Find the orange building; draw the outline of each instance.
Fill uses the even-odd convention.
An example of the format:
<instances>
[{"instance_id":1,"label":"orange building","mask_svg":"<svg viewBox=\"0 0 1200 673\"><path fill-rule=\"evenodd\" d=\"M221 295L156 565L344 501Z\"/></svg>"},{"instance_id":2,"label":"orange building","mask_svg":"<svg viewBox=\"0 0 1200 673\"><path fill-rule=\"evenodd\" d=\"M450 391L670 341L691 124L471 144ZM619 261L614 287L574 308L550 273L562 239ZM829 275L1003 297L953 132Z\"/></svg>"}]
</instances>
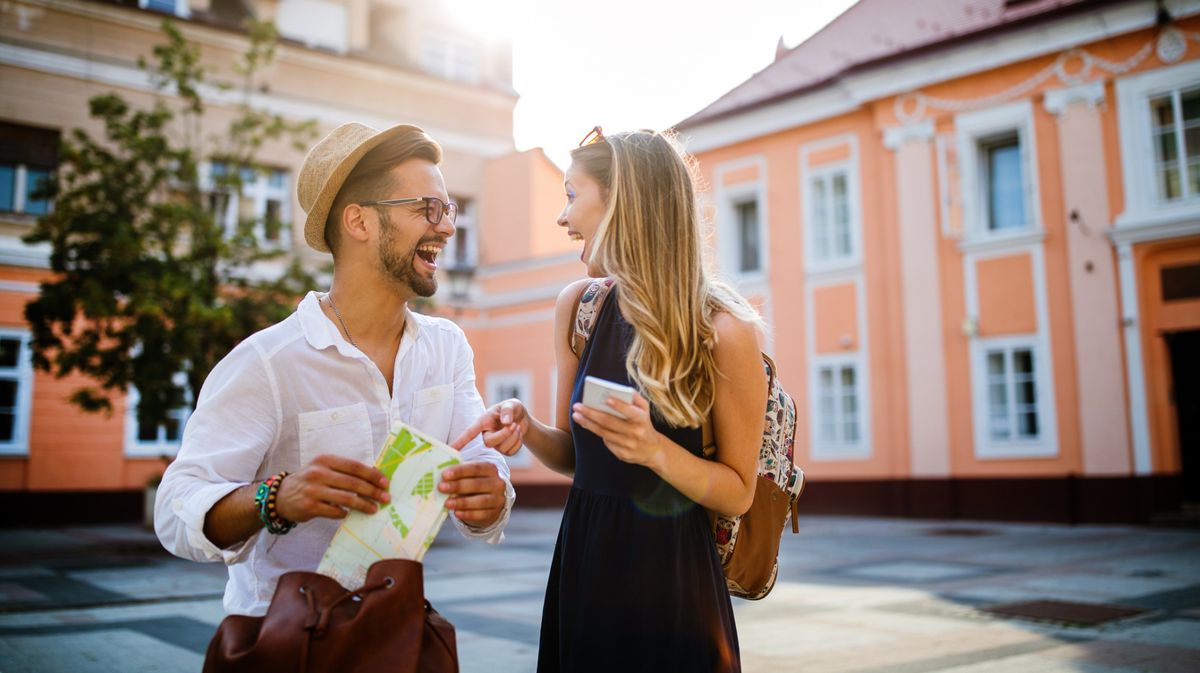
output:
<instances>
[{"instance_id":1,"label":"orange building","mask_svg":"<svg viewBox=\"0 0 1200 673\"><path fill-rule=\"evenodd\" d=\"M1144 521L1200 498L1200 81L1200 2L1167 2L1162 14L1154 2L862 0L830 25L679 125L706 178L716 261L722 272L758 302L773 328L769 347L800 410L798 458L812 481L802 501L805 511L1074 521ZM528 237L485 231L477 311L470 314L480 380L522 395L544 414L553 392L549 318L554 289L582 270L571 254L553 258L545 232L562 237L546 216ZM560 483L533 466L515 472L529 494Z\"/></svg>"},{"instance_id":2,"label":"orange building","mask_svg":"<svg viewBox=\"0 0 1200 673\"><path fill-rule=\"evenodd\" d=\"M421 125L442 143L449 194L460 204L459 232L446 255L453 266L473 265L481 210L489 208L484 177L489 161L513 154L512 112L518 98L512 87L511 44L462 26L446 0L257 0L241 3L201 0L17 0L0 5L0 499L8 523L95 518L136 518L141 515L143 486L161 471L177 450L188 409L179 409L170 424L141 428L133 411L137 391L117 402L112 416L86 414L67 402L70 394L89 382L79 378L58 379L31 369L24 307L48 273L48 250L21 242L37 217L53 205L30 198L33 185L56 168L59 139L78 126L99 137L103 131L88 115L88 98L114 90L135 105L148 106L154 91L136 61L165 40L159 25L170 16L219 79L231 79L230 64L247 48L244 19L274 20L281 36L276 55L251 100L252 105L295 121L315 120L321 135L352 119L383 129L401 121ZM211 202L232 231L240 217L283 222L279 230L259 227L260 244L296 255L317 272L330 260L304 246L293 181L305 154L284 141L268 142L259 153L270 168L246 178L241 193L212 193ZM205 135L224 130L235 113L239 97L205 88ZM286 258L257 269L264 275L279 271ZM208 163L201 168L210 174L223 167Z\"/></svg>"}]
</instances>

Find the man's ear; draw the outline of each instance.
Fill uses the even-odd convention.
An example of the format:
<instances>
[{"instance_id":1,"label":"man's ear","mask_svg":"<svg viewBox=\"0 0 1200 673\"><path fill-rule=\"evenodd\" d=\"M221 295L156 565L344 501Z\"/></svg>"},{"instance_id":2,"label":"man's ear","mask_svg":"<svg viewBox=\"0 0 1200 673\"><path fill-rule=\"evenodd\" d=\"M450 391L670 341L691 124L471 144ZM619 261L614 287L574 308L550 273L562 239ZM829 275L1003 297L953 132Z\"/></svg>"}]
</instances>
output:
<instances>
[{"instance_id":1,"label":"man's ear","mask_svg":"<svg viewBox=\"0 0 1200 673\"><path fill-rule=\"evenodd\" d=\"M343 209L341 223L343 235L352 240L363 242L368 241L369 235L367 216L367 208L352 202Z\"/></svg>"}]
</instances>

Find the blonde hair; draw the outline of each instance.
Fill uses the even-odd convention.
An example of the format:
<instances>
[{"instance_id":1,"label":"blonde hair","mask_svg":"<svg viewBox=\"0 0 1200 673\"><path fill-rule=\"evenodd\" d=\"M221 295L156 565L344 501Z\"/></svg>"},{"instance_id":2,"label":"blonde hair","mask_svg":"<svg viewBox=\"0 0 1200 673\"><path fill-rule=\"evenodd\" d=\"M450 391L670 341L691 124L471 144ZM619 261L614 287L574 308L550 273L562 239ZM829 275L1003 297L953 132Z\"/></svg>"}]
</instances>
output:
<instances>
[{"instance_id":1,"label":"blonde hair","mask_svg":"<svg viewBox=\"0 0 1200 673\"><path fill-rule=\"evenodd\" d=\"M625 368L631 380L656 408L659 415L673 426L695 427L704 423L711 411L718 372L714 358L715 332L712 316L721 310L763 328L763 321L755 309L732 288L716 279L705 264L699 210L696 195L695 163L670 135L645 130L613 134L570 152L574 163L602 186L608 207L596 234L589 263L617 280L622 314L635 330Z\"/></svg>"}]
</instances>

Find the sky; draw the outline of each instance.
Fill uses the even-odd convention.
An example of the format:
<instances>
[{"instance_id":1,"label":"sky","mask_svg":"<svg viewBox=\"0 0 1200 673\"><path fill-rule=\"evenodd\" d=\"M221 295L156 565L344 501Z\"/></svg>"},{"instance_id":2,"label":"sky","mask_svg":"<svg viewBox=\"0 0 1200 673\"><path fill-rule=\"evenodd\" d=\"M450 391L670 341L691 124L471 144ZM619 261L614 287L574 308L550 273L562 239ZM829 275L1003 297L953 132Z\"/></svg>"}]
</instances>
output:
<instances>
[{"instance_id":1,"label":"sky","mask_svg":"<svg viewBox=\"0 0 1200 673\"><path fill-rule=\"evenodd\" d=\"M781 36L789 47L800 43L854 4L854 0L611 0L586 2L575 0L453 0L482 29L512 36L514 86L521 96L514 113L514 135L518 151L540 146L563 168L569 163L568 153L594 125L601 125L607 131L668 127L688 117L771 63Z\"/></svg>"}]
</instances>

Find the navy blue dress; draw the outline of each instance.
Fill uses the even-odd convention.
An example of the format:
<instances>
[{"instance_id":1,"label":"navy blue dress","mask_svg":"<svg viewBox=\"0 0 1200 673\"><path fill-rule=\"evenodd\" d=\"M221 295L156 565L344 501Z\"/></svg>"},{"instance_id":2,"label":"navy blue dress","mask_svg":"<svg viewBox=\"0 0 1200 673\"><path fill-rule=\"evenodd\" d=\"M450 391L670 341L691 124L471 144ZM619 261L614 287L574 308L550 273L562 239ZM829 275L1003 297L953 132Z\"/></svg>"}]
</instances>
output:
<instances>
[{"instance_id":1,"label":"navy blue dress","mask_svg":"<svg viewBox=\"0 0 1200 673\"><path fill-rule=\"evenodd\" d=\"M538 665L538 673L623 672L738 672L741 668L732 606L715 548L707 512L647 468L619 461L597 435L572 423L576 470L559 531L544 604ZM614 287L601 308L591 337L583 351L571 399L573 404L581 400L584 377L590 375L629 385L624 362L634 332L618 309L618 291ZM703 440L699 428L673 428L656 422L655 429L699 456Z\"/></svg>"}]
</instances>

